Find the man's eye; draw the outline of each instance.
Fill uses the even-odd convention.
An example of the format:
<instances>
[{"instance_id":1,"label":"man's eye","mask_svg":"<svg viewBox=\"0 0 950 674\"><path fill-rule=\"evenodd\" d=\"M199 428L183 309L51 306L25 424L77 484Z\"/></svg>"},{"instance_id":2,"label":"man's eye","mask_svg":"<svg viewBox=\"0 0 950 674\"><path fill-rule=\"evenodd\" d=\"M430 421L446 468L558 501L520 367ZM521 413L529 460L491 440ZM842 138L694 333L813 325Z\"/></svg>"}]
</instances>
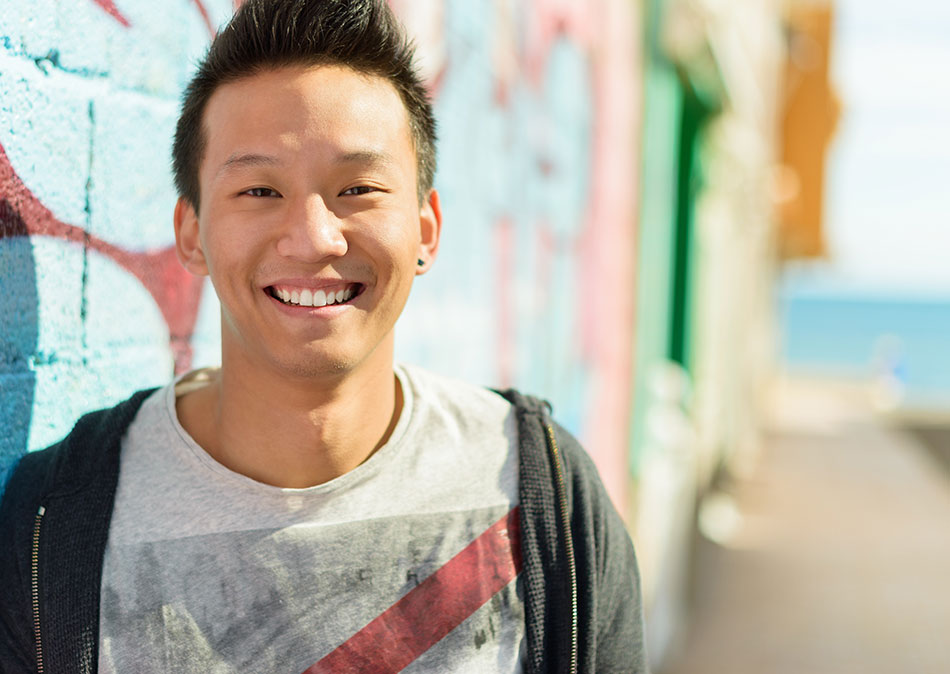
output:
<instances>
[{"instance_id":1,"label":"man's eye","mask_svg":"<svg viewBox=\"0 0 950 674\"><path fill-rule=\"evenodd\" d=\"M349 188L341 193L343 195L361 195L369 193L377 190L376 188L371 186L365 185L360 185Z\"/></svg>"},{"instance_id":2,"label":"man's eye","mask_svg":"<svg viewBox=\"0 0 950 674\"><path fill-rule=\"evenodd\" d=\"M280 196L274 189L263 187L255 187L241 192L242 195L246 195L254 197L275 197Z\"/></svg>"}]
</instances>

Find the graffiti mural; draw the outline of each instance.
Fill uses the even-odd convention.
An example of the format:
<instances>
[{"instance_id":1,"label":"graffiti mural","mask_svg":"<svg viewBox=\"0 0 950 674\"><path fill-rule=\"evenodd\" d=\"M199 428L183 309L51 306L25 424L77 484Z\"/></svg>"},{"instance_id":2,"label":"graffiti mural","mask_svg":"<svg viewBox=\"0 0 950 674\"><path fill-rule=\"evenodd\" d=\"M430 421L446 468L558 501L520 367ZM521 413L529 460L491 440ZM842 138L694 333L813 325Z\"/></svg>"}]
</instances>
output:
<instances>
[{"instance_id":1,"label":"graffiti mural","mask_svg":"<svg viewBox=\"0 0 950 674\"><path fill-rule=\"evenodd\" d=\"M496 386L515 385L550 399L559 420L580 436L597 462L613 497L622 507L626 481L633 329L634 270L640 79L638 17L630 0L496 0L478 4L457 0L391 0L421 47L440 126L439 165L436 182L442 198L444 221L440 258L430 274L420 279L397 331L398 356L478 382Z\"/></svg>"},{"instance_id":2,"label":"graffiti mural","mask_svg":"<svg viewBox=\"0 0 950 674\"><path fill-rule=\"evenodd\" d=\"M629 0L490 0L390 0L418 42L440 125L440 167L436 180L445 210L444 243L433 272L420 280L398 329L397 356L446 373L495 386L516 385L551 399L560 419L583 439L605 474L611 494L622 502L625 476L631 360L639 54L635 4ZM0 428L0 470L25 452L59 439L82 412L115 402L137 388L164 383L174 372L217 360L217 307L210 287L185 273L174 257L171 215L174 198L168 156L180 92L214 31L234 9L233 0L77 0L73 2L0 0L0 280Z\"/></svg>"},{"instance_id":3,"label":"graffiti mural","mask_svg":"<svg viewBox=\"0 0 950 674\"><path fill-rule=\"evenodd\" d=\"M4 290L0 299L0 474L25 450L40 448L61 437L83 412L118 401L135 389L165 382L175 371L216 359L216 310L213 292L183 270L174 255L171 216L174 195L169 168L169 147L180 94L194 62L206 47L216 21L225 20L232 9L231 0L178 0L165 3L113 0L90 0L71 2L1 0L0 5L0 279Z\"/></svg>"}]
</instances>

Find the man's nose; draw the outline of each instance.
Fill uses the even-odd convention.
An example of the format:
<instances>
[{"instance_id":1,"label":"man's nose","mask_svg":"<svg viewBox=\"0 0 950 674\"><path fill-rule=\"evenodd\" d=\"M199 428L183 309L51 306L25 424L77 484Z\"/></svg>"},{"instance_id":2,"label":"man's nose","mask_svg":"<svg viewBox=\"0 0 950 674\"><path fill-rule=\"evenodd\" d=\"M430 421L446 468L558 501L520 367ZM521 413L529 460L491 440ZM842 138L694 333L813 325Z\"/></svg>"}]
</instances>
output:
<instances>
[{"instance_id":1,"label":"man's nose","mask_svg":"<svg viewBox=\"0 0 950 674\"><path fill-rule=\"evenodd\" d=\"M288 210L286 220L277 245L277 252L282 256L308 262L315 262L330 257L340 257L347 252L348 245L342 229L342 222L319 195L312 195L301 199Z\"/></svg>"}]
</instances>

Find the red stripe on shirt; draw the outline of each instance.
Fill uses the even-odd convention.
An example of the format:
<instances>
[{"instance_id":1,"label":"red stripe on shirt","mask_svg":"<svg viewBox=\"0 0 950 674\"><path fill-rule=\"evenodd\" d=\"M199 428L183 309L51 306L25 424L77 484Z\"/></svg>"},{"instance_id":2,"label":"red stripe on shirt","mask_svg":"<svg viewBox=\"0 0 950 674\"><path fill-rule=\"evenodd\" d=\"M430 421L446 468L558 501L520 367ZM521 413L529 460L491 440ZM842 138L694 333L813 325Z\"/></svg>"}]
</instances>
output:
<instances>
[{"instance_id":1,"label":"red stripe on shirt","mask_svg":"<svg viewBox=\"0 0 950 674\"><path fill-rule=\"evenodd\" d=\"M517 506L494 524L454 557L342 644L304 672L308 674L335 672L360 672L370 674L387 674L399 672L445 636L487 602L517 576L522 566L519 517Z\"/></svg>"}]
</instances>

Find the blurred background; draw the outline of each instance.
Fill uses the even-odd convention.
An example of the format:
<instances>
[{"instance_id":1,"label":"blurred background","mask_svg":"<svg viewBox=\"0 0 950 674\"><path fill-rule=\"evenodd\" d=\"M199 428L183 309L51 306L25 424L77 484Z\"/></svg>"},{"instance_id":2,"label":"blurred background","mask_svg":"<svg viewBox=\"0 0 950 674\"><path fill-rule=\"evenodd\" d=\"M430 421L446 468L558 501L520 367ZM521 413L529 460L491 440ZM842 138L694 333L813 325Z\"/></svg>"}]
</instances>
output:
<instances>
[{"instance_id":1,"label":"blurred background","mask_svg":"<svg viewBox=\"0 0 950 674\"><path fill-rule=\"evenodd\" d=\"M418 284L397 332L398 358L486 385L519 387L551 399L558 419L583 440L631 531L641 563L651 662L659 673L950 672L950 397L950 233L946 183L950 173L950 4L939 0L390 0L416 41L440 122L438 187L446 216L440 260ZM218 306L211 286L183 272L172 251L170 141L182 89L215 31L234 11L232 0L0 0L0 476L23 454L64 436L79 415L218 359Z\"/></svg>"}]
</instances>

